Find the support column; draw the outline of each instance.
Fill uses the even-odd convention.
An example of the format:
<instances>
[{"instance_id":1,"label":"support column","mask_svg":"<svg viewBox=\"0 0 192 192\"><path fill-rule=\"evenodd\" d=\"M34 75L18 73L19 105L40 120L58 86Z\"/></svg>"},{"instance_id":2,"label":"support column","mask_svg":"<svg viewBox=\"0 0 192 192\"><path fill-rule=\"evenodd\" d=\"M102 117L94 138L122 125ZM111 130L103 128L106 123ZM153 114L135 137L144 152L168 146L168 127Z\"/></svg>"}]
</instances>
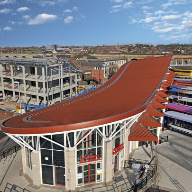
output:
<instances>
[{"instance_id":1,"label":"support column","mask_svg":"<svg viewBox=\"0 0 192 192\"><path fill-rule=\"evenodd\" d=\"M36 103L38 106L39 104L39 97L40 96L36 95L37 102Z\"/></svg>"},{"instance_id":2,"label":"support column","mask_svg":"<svg viewBox=\"0 0 192 192\"><path fill-rule=\"evenodd\" d=\"M124 161L127 160L129 160L129 156L130 152L129 153L130 149L129 151L130 146L130 142L128 141L128 137L130 133L130 129L125 129L125 145L124 146L125 148L124 153L125 151L124 156Z\"/></svg>"},{"instance_id":3,"label":"support column","mask_svg":"<svg viewBox=\"0 0 192 192\"><path fill-rule=\"evenodd\" d=\"M71 190L75 190L76 186L76 165L75 160L76 162L75 153L75 149L73 150L65 150L65 168L66 166L65 170L66 186L66 190L70 191Z\"/></svg>"},{"instance_id":4,"label":"support column","mask_svg":"<svg viewBox=\"0 0 192 192\"><path fill-rule=\"evenodd\" d=\"M37 153L31 152L32 169L33 184L37 186L41 185L41 167L40 163L39 152Z\"/></svg>"},{"instance_id":5,"label":"support column","mask_svg":"<svg viewBox=\"0 0 192 192\"><path fill-rule=\"evenodd\" d=\"M105 155L104 164L104 182L107 183L111 181L112 181L113 175L112 177L113 173L112 175L113 171L112 164L113 144L113 140L109 140L111 141L105 142L104 151L104 157Z\"/></svg>"},{"instance_id":6,"label":"support column","mask_svg":"<svg viewBox=\"0 0 192 192\"><path fill-rule=\"evenodd\" d=\"M61 69L60 67L61 71L60 81L61 85L61 99L62 101L64 97L63 92L63 65L61 63Z\"/></svg>"},{"instance_id":7,"label":"support column","mask_svg":"<svg viewBox=\"0 0 192 192\"><path fill-rule=\"evenodd\" d=\"M42 81L43 85L43 94L45 98L45 67L42 67L42 71L43 83ZM45 102L45 104L46 104L46 103Z\"/></svg>"},{"instance_id":8,"label":"support column","mask_svg":"<svg viewBox=\"0 0 192 192\"><path fill-rule=\"evenodd\" d=\"M10 65L11 73L11 78L12 84L13 98L14 102L15 100L15 94L14 85L13 72L13 67L14 66Z\"/></svg>"},{"instance_id":9,"label":"support column","mask_svg":"<svg viewBox=\"0 0 192 192\"><path fill-rule=\"evenodd\" d=\"M4 87L3 77L2 64L0 64L0 71L1 75L0 73L1 77L2 88L3 100L5 100L5 96Z\"/></svg>"},{"instance_id":10,"label":"support column","mask_svg":"<svg viewBox=\"0 0 192 192\"><path fill-rule=\"evenodd\" d=\"M26 167L25 154L25 147L23 147L21 148L22 162L23 170L23 174L26 174Z\"/></svg>"},{"instance_id":11,"label":"support column","mask_svg":"<svg viewBox=\"0 0 192 192\"><path fill-rule=\"evenodd\" d=\"M70 97L72 97L72 92L73 94L72 89L72 75L69 76L70 80L69 79L70 82L69 84L70 88Z\"/></svg>"},{"instance_id":12,"label":"support column","mask_svg":"<svg viewBox=\"0 0 192 192\"><path fill-rule=\"evenodd\" d=\"M153 157L153 140L151 143L151 160Z\"/></svg>"},{"instance_id":13,"label":"support column","mask_svg":"<svg viewBox=\"0 0 192 192\"><path fill-rule=\"evenodd\" d=\"M24 102L27 103L27 99L26 88L26 83L25 76L26 78L25 71L25 67L24 66L22 67L23 71L23 79L24 93Z\"/></svg>"}]
</instances>

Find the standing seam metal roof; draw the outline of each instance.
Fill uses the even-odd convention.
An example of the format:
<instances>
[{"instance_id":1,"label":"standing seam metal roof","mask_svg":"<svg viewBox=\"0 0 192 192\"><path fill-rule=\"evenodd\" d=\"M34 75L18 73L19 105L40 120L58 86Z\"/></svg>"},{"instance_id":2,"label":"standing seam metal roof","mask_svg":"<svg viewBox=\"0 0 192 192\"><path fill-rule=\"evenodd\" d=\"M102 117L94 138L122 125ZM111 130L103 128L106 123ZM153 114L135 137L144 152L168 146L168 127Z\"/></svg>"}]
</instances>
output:
<instances>
[{"instance_id":1,"label":"standing seam metal roof","mask_svg":"<svg viewBox=\"0 0 192 192\"><path fill-rule=\"evenodd\" d=\"M68 131L92 127L114 122L133 116L146 109L156 93L156 89L160 87L162 81L168 69L170 62L172 56L165 56L144 60L139 60L124 64L113 77L99 88L86 94L70 100L39 110L15 117L5 121L2 124L2 130L7 133L18 134L38 134L59 132Z\"/></svg>"}]
</instances>

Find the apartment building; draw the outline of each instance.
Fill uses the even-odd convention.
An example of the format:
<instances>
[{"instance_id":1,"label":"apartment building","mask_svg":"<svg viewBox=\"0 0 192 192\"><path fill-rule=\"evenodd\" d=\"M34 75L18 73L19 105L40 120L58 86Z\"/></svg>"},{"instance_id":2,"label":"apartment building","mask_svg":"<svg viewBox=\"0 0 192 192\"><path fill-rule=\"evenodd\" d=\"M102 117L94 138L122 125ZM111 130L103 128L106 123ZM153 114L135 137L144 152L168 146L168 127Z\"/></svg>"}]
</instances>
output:
<instances>
[{"instance_id":1,"label":"apartment building","mask_svg":"<svg viewBox=\"0 0 192 192\"><path fill-rule=\"evenodd\" d=\"M44 104L51 105L64 99L73 96L77 93L77 71L78 71L76 66L65 61L60 59L45 59L35 58L31 59L25 58L18 58L14 57L10 58L6 57L0 57L0 91L2 94L3 100L7 100L18 101L20 96L22 103L35 104L35 105Z\"/></svg>"}]
</instances>

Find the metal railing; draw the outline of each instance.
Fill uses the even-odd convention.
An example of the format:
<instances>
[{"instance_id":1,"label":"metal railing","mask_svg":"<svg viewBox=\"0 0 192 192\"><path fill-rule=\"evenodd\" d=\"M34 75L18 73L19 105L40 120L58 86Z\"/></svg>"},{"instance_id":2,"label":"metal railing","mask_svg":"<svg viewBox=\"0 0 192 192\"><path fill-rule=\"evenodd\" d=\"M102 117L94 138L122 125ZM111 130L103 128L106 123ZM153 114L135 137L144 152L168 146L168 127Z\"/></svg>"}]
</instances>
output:
<instances>
[{"instance_id":1,"label":"metal railing","mask_svg":"<svg viewBox=\"0 0 192 192\"><path fill-rule=\"evenodd\" d=\"M150 162L143 161L137 160L133 160L133 159L125 161L125 165L127 164L129 168L130 166L128 165L135 163L145 164L150 165L150 167L146 174L146 175L142 180L141 178L141 182L137 184L133 184L130 188L123 188L122 187L121 192L135 192L143 188L147 185L148 181L152 179L155 174L156 170L157 170L157 166L153 164L151 164L151 163L155 157L155 155L151 160Z\"/></svg>"},{"instance_id":2,"label":"metal railing","mask_svg":"<svg viewBox=\"0 0 192 192\"><path fill-rule=\"evenodd\" d=\"M4 192L13 192L11 191L18 192L30 192L30 191L24 188L22 188L14 184L7 183L5 187Z\"/></svg>"},{"instance_id":3,"label":"metal railing","mask_svg":"<svg viewBox=\"0 0 192 192\"><path fill-rule=\"evenodd\" d=\"M0 159L2 159L11 154L15 152L20 150L21 148L21 146L19 145L15 145L17 146L14 146L2 152L0 152Z\"/></svg>"}]
</instances>

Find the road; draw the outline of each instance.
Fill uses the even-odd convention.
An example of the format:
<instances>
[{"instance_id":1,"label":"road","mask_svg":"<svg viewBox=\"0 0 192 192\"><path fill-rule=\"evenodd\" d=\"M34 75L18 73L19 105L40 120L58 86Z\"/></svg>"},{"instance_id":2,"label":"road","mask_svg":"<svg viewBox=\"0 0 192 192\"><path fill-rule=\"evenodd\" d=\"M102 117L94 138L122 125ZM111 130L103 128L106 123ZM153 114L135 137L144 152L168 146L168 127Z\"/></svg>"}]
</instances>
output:
<instances>
[{"instance_id":1,"label":"road","mask_svg":"<svg viewBox=\"0 0 192 192\"><path fill-rule=\"evenodd\" d=\"M158 145L157 149L157 153L158 153L163 156L177 164L182 167L192 172L192 138L172 131L169 132L161 134L164 135L168 135L168 142L166 142L160 145Z\"/></svg>"}]
</instances>

